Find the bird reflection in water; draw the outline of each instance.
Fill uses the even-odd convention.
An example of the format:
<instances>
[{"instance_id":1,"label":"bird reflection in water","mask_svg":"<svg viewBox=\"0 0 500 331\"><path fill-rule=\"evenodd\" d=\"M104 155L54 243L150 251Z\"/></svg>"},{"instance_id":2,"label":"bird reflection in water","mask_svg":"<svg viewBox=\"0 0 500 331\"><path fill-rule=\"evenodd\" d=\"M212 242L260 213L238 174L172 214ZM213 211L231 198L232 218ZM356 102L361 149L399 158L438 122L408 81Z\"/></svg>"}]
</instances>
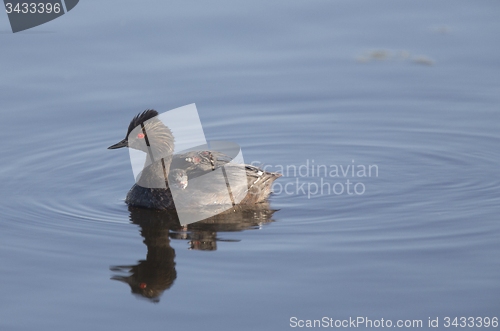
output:
<instances>
[{"instance_id":1,"label":"bird reflection in water","mask_svg":"<svg viewBox=\"0 0 500 331\"><path fill-rule=\"evenodd\" d=\"M156 210L133 207L129 207L131 223L139 225L141 234L147 247L147 253L146 260L139 260L137 265L121 266L111 266L110 270L117 273L110 278L126 283L130 286L132 293L141 298L145 298L153 302L158 302L163 292L172 286L177 276L175 265L175 251L170 244L171 239L182 240L187 240L189 244L189 249L209 251L216 251L218 242L237 242L238 240L219 239L216 233L223 232L234 232L259 228L266 223L272 222L272 216L277 210L269 209L269 203L266 202L251 206L239 206L207 219L181 227L175 210Z\"/></svg>"}]
</instances>

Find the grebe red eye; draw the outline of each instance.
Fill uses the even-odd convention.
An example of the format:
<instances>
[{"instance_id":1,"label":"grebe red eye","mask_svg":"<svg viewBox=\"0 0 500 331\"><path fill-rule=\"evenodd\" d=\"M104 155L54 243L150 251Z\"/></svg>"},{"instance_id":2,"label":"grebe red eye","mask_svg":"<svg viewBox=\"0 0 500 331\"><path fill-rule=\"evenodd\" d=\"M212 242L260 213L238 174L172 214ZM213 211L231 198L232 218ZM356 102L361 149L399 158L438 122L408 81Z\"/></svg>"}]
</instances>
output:
<instances>
[{"instance_id":1,"label":"grebe red eye","mask_svg":"<svg viewBox=\"0 0 500 331\"><path fill-rule=\"evenodd\" d=\"M147 284L145 283L141 283L140 286L141 289L143 289L147 287Z\"/></svg>"},{"instance_id":2,"label":"grebe red eye","mask_svg":"<svg viewBox=\"0 0 500 331\"><path fill-rule=\"evenodd\" d=\"M143 133L139 133L137 137L140 139L144 138L144 134Z\"/></svg>"}]
</instances>

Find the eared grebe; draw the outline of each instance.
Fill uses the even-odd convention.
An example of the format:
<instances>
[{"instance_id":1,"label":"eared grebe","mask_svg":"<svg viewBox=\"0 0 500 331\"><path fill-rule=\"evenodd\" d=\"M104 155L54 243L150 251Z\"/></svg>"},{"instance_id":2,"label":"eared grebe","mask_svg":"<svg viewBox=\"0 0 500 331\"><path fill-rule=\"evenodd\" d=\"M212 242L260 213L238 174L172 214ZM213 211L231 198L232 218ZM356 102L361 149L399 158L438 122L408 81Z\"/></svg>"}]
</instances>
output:
<instances>
[{"instance_id":1,"label":"eared grebe","mask_svg":"<svg viewBox=\"0 0 500 331\"><path fill-rule=\"evenodd\" d=\"M139 180L128 192L125 202L131 206L160 209L190 208L234 204L233 196L238 198L239 204L244 205L255 204L265 201L270 194L273 181L281 176L281 174L268 172L252 165L244 165L246 180L240 180L243 167L230 163L231 158L222 153L214 151L196 151L173 155L174 147L174 137L170 129L157 118L158 112L152 109L140 113L132 119L129 125L126 138L107 149L115 149L125 147L133 148L148 153L165 156L160 160L152 163L144 169ZM222 167L227 182L231 183L230 190L232 194L228 195L228 188L225 181L206 180L206 183L200 182L193 187L188 184L190 180L196 178L200 181L209 176L204 175ZM176 207L168 183L165 179L166 173L172 186L180 189L176 199ZM143 133L130 135L137 126L142 126L142 132L148 133L146 137ZM159 180L165 181L166 188L150 188L156 186ZM144 142L146 138L147 148Z\"/></svg>"}]
</instances>

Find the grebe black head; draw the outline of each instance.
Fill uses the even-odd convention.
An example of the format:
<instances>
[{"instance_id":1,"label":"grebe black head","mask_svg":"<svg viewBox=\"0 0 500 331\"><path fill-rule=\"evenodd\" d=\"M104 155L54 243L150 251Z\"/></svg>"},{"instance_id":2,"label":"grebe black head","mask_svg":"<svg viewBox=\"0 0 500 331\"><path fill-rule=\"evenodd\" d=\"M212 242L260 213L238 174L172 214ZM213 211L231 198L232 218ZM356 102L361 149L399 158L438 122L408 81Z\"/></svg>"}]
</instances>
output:
<instances>
[{"instance_id":1,"label":"grebe black head","mask_svg":"<svg viewBox=\"0 0 500 331\"><path fill-rule=\"evenodd\" d=\"M131 120L127 131L126 138L116 144L112 145L107 149L116 149L126 147L137 149L149 153L152 149L154 156L165 156L172 153L174 149L174 138L169 128L157 118L158 112L153 109L148 109L137 115Z\"/></svg>"}]
</instances>

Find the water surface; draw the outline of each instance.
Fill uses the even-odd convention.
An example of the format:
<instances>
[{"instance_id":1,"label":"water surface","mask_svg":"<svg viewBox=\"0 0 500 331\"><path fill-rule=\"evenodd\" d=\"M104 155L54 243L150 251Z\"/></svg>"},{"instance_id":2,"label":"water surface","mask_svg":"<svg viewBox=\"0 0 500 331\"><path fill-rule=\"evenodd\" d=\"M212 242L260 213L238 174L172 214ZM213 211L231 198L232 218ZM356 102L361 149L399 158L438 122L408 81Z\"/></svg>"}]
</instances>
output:
<instances>
[{"instance_id":1,"label":"water surface","mask_svg":"<svg viewBox=\"0 0 500 331\"><path fill-rule=\"evenodd\" d=\"M492 1L422 1L413 3L393 1L230 2L88 1L80 2L68 15L26 32L11 34L5 17L1 24L0 104L3 118L1 175L2 193L0 236L2 293L0 323L1 330L99 330L130 329L281 330L290 328L290 316L305 319L364 317L379 319L433 319L457 316L498 316L500 288L499 158L499 3ZM124 138L130 118L143 109L154 108L161 112L196 102L207 139L238 142L248 163L263 164L273 171L285 170L268 205L180 228L171 215L129 208L122 201L134 181L127 151L105 149ZM361 166L373 166L371 176L357 176Z\"/></svg>"}]
</instances>

